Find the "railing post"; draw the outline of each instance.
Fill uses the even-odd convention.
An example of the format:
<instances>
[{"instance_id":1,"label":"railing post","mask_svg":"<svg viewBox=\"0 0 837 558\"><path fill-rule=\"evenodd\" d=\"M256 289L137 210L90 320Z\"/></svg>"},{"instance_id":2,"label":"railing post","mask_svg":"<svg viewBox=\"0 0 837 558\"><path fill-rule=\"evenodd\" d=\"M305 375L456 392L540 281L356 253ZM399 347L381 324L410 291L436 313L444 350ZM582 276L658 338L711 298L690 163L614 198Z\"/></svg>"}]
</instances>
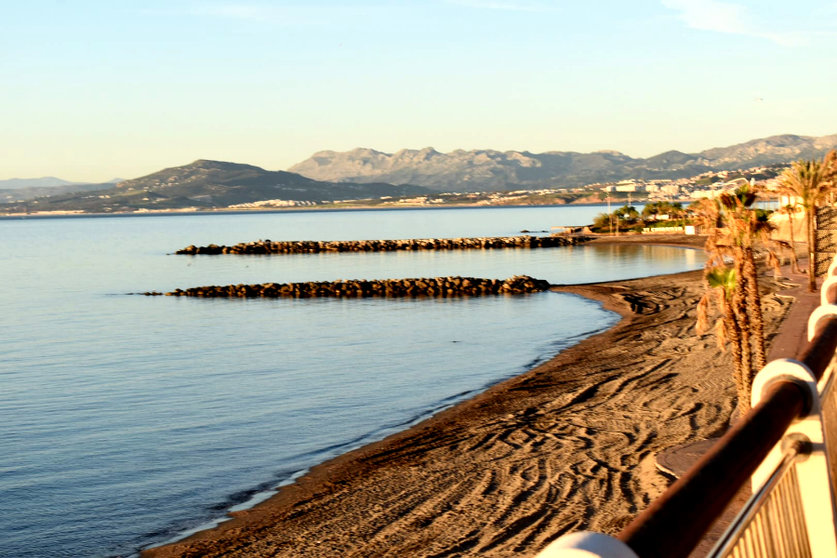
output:
<instances>
[{"instance_id":1,"label":"railing post","mask_svg":"<svg viewBox=\"0 0 837 558\"><path fill-rule=\"evenodd\" d=\"M821 305L833 304L837 298L837 276L833 275L828 275L825 279L821 287Z\"/></svg>"},{"instance_id":2,"label":"railing post","mask_svg":"<svg viewBox=\"0 0 837 558\"><path fill-rule=\"evenodd\" d=\"M617 539L601 533L583 531L568 534L561 537L549 545L541 552L534 558L639 558L633 550L624 543Z\"/></svg>"},{"instance_id":3,"label":"railing post","mask_svg":"<svg viewBox=\"0 0 837 558\"><path fill-rule=\"evenodd\" d=\"M752 405L756 406L773 383L779 381L792 381L807 394L807 414L795 421L788 427L782 441L776 444L752 476L754 494L767 482L783 458L786 444L794 440L804 440L809 449L807 456L797 461L796 470L807 532L813 558L832 558L837 556L837 535L835 531L835 507L833 485L830 473L829 458L827 453L820 395L831 375L827 373L819 383L814 373L803 363L790 359L780 359L770 363L758 373L754 381L752 391Z\"/></svg>"},{"instance_id":4,"label":"railing post","mask_svg":"<svg viewBox=\"0 0 837 558\"><path fill-rule=\"evenodd\" d=\"M807 329L808 342L812 341L821 323L825 318L837 316L837 304L826 303L828 304L822 304L813 310L808 320ZM821 294L824 298L827 293L824 289Z\"/></svg>"},{"instance_id":5,"label":"railing post","mask_svg":"<svg viewBox=\"0 0 837 558\"><path fill-rule=\"evenodd\" d=\"M835 256L828 268L826 275L826 276L830 276L837 275L837 256Z\"/></svg>"}]
</instances>

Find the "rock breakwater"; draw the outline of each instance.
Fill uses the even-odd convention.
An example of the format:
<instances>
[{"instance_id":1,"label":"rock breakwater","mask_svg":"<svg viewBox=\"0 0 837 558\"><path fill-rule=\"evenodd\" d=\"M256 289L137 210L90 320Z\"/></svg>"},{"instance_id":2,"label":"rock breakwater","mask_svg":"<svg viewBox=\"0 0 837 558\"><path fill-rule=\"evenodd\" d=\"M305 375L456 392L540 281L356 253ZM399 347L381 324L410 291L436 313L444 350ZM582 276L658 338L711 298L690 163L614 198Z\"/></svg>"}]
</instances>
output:
<instances>
[{"instance_id":1,"label":"rock breakwater","mask_svg":"<svg viewBox=\"0 0 837 558\"><path fill-rule=\"evenodd\" d=\"M521 236L432 239L369 240L343 241L280 241L262 240L229 246L212 244L200 247L191 245L174 253L181 255L202 255L233 254L252 255L279 254L299 254L331 252L374 252L408 250L450 250L516 248L542 248L575 245L588 241L591 237L575 236L538 236L525 235Z\"/></svg>"},{"instance_id":2,"label":"rock breakwater","mask_svg":"<svg viewBox=\"0 0 837 558\"><path fill-rule=\"evenodd\" d=\"M548 281L521 275L502 280L468 277L448 277L371 280L341 280L330 282L272 283L217 286L204 286L166 292L165 296L185 296L211 298L303 298L325 297L348 298L385 297L451 297L533 293L547 290L550 286ZM146 292L148 296L164 294L155 292Z\"/></svg>"}]
</instances>

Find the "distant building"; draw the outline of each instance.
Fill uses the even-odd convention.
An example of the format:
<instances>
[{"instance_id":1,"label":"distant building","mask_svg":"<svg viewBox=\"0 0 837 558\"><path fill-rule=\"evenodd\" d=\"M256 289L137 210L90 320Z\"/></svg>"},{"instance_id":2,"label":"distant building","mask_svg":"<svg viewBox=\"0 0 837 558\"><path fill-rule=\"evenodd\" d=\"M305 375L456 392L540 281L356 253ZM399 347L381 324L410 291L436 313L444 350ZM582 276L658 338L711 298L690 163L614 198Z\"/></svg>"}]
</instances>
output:
<instances>
[{"instance_id":1,"label":"distant building","mask_svg":"<svg viewBox=\"0 0 837 558\"><path fill-rule=\"evenodd\" d=\"M693 190L690 194L691 199L714 199L716 195L716 190Z\"/></svg>"}]
</instances>

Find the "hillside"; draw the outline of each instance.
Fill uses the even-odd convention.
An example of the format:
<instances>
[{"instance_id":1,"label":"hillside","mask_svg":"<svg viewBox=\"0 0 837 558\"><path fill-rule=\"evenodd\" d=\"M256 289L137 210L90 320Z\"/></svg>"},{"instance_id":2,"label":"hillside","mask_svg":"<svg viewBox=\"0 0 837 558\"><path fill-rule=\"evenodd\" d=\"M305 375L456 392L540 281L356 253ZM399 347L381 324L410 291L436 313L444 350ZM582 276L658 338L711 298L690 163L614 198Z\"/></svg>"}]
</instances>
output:
<instances>
[{"instance_id":1,"label":"hillside","mask_svg":"<svg viewBox=\"0 0 837 558\"><path fill-rule=\"evenodd\" d=\"M25 179L13 179L5 181L0 181L0 203L6 203L32 200L40 197L51 196L73 193L87 192L112 188L114 183L89 184L83 183L73 183L54 179L62 182L57 182L53 185L43 185L14 186L14 183L25 183L30 181ZM31 179L32 184L38 184L40 179ZM7 184L13 185L14 187L3 187Z\"/></svg>"},{"instance_id":2,"label":"hillside","mask_svg":"<svg viewBox=\"0 0 837 558\"><path fill-rule=\"evenodd\" d=\"M120 182L115 186L93 192L69 194L45 197L25 202L0 205L0 211L11 213L41 211L119 212L143 210L172 210L188 208L214 209L266 200L282 200L286 202L324 202L347 199L426 194L428 189L415 186L396 186L378 183L360 184L345 182L336 183L313 180L291 172L270 171L251 165L204 160L199 160L187 165L165 169L139 178Z\"/></svg>"},{"instance_id":3,"label":"hillside","mask_svg":"<svg viewBox=\"0 0 837 558\"><path fill-rule=\"evenodd\" d=\"M0 180L0 190L18 189L36 187L51 187L72 185L77 183L72 182L51 176L36 178L13 178Z\"/></svg>"},{"instance_id":4,"label":"hillside","mask_svg":"<svg viewBox=\"0 0 837 558\"><path fill-rule=\"evenodd\" d=\"M291 167L290 171L318 180L341 181L380 181L396 184L416 184L438 191L456 191L467 192L573 186L635 178L685 178L709 171L733 170L821 156L830 149L837 147L837 135L818 137L790 135L779 135L727 147L710 149L694 154L670 151L648 158L634 158L615 151L602 151L590 153L562 152L531 153L526 151L458 150L444 154L431 148L416 150L404 149L392 154L361 148L346 152L322 151Z\"/></svg>"}]
</instances>

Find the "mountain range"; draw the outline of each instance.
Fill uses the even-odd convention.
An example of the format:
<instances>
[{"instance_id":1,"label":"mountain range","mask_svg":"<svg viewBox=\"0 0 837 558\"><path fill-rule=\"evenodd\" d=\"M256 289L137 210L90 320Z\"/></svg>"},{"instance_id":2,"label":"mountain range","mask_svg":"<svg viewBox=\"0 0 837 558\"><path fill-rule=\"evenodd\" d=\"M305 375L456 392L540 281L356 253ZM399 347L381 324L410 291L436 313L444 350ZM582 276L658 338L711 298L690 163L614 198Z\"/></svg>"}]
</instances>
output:
<instances>
[{"instance_id":1,"label":"mountain range","mask_svg":"<svg viewBox=\"0 0 837 558\"><path fill-rule=\"evenodd\" d=\"M17 189L36 187L46 187L69 186L77 183L72 182L55 177L49 176L37 178L16 178L0 180L0 190Z\"/></svg>"},{"instance_id":2,"label":"mountain range","mask_svg":"<svg viewBox=\"0 0 837 558\"><path fill-rule=\"evenodd\" d=\"M417 186L394 186L390 184L372 183L361 184L348 182L333 183L315 180L293 173L281 171L269 171L256 166L227 162L199 160L187 165L169 168L138 178L124 181L91 191L81 191L0 205L0 211L11 213L38 211L128 212L140 210L167 210L188 208L209 209L225 208L231 205L277 199L295 201L328 202L338 200L426 194L431 190Z\"/></svg>"},{"instance_id":3,"label":"mountain range","mask_svg":"<svg viewBox=\"0 0 837 558\"><path fill-rule=\"evenodd\" d=\"M820 157L829 150L837 147L837 134L819 137L791 135L787 134L758 139L727 147L709 149L692 154L675 151L668 151L649 158L634 158L616 151L601 151L590 153L554 151L536 154L527 151L463 150L441 153L430 147L419 150L404 149L392 154L361 147L346 152L320 151L288 170L317 180L340 181L378 181L395 184L414 184L440 191L472 192L576 186L635 178L686 178L709 171L734 170Z\"/></svg>"},{"instance_id":4,"label":"mountain range","mask_svg":"<svg viewBox=\"0 0 837 558\"><path fill-rule=\"evenodd\" d=\"M442 153L430 148L415 150L404 149L393 154L361 148L346 152L321 151L287 171L271 171L252 165L205 160L166 169L141 177L112 184L76 184L49 177L45 179L53 184L35 186L13 178L16 189L1 189L9 180L0 183L0 213L24 213L48 211L129 212L140 210L214 209L269 200L316 203L388 197L428 195L437 192L479 192L566 187L634 178L684 178L710 171L745 169L819 157L837 146L836 135L818 137L787 135L774 136L727 147L709 149L693 155L672 150L649 158L634 158L612 150L591 153L551 152L536 154L524 151L464 150Z\"/></svg>"},{"instance_id":5,"label":"mountain range","mask_svg":"<svg viewBox=\"0 0 837 558\"><path fill-rule=\"evenodd\" d=\"M116 178L103 183L89 183L73 182L50 176L36 178L16 178L0 180L0 203L32 200L40 197L53 196L70 193L95 191L110 188L122 179Z\"/></svg>"}]
</instances>

